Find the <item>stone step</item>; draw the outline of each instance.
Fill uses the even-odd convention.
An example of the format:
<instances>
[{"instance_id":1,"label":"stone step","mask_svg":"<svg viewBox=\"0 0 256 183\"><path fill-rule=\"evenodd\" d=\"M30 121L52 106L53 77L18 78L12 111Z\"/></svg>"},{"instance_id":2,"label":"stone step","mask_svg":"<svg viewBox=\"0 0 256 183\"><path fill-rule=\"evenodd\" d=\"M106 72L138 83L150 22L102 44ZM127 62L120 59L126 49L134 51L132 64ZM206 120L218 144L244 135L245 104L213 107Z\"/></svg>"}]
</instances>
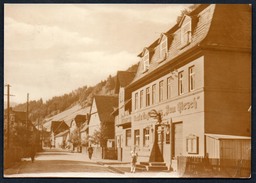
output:
<instances>
[{"instance_id":1,"label":"stone step","mask_svg":"<svg viewBox=\"0 0 256 183\"><path fill-rule=\"evenodd\" d=\"M164 171L168 170L167 166L149 166L148 169L148 171Z\"/></svg>"}]
</instances>

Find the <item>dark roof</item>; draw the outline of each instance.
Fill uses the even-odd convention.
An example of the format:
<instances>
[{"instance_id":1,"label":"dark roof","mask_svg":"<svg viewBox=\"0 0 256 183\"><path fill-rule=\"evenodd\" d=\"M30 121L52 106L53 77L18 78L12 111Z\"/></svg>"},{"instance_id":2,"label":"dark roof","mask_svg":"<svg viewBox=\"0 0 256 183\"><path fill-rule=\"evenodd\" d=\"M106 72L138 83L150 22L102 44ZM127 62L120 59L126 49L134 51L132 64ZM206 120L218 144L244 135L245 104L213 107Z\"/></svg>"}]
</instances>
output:
<instances>
[{"instance_id":1,"label":"dark roof","mask_svg":"<svg viewBox=\"0 0 256 183\"><path fill-rule=\"evenodd\" d=\"M117 72L116 81L115 91L116 93L118 92L120 87L125 87L129 84L131 83L134 78L136 73L135 72L123 71L119 71Z\"/></svg>"},{"instance_id":2,"label":"dark roof","mask_svg":"<svg viewBox=\"0 0 256 183\"><path fill-rule=\"evenodd\" d=\"M55 132L59 132L60 129L66 129L64 130L69 129L68 125L63 121L52 121L51 126L51 131Z\"/></svg>"},{"instance_id":3,"label":"dark roof","mask_svg":"<svg viewBox=\"0 0 256 183\"><path fill-rule=\"evenodd\" d=\"M114 108L118 106L118 98L117 96L103 95L97 95L94 97L97 109L98 114L101 122L114 122L114 118L111 114L114 110Z\"/></svg>"},{"instance_id":4,"label":"dark roof","mask_svg":"<svg viewBox=\"0 0 256 183\"><path fill-rule=\"evenodd\" d=\"M180 36L178 33L179 31L180 21L169 30L165 33L170 37L172 37L171 42L168 49L168 55L165 61L161 62L158 62L159 57L158 54L154 53L151 59L148 71L143 73L143 65L141 61L140 63L135 77L132 83L127 87L133 86L137 86L140 79L144 79L148 76L154 75L153 71L158 70L165 68L167 64L173 63L174 60L180 56L192 50L192 48L201 47L205 48L210 47L230 49L234 48L241 49L250 49L251 45L251 10L249 4L237 4L233 5L229 4L206 4L198 6L194 11L187 15L192 18L192 32L191 43L185 47L181 49L180 42ZM155 49L159 49L156 43L161 38L159 38L150 45L151 49L155 45Z\"/></svg>"},{"instance_id":5,"label":"dark roof","mask_svg":"<svg viewBox=\"0 0 256 183\"><path fill-rule=\"evenodd\" d=\"M87 117L86 115L76 115L75 120L77 128L78 127L79 127L86 121Z\"/></svg>"}]
</instances>

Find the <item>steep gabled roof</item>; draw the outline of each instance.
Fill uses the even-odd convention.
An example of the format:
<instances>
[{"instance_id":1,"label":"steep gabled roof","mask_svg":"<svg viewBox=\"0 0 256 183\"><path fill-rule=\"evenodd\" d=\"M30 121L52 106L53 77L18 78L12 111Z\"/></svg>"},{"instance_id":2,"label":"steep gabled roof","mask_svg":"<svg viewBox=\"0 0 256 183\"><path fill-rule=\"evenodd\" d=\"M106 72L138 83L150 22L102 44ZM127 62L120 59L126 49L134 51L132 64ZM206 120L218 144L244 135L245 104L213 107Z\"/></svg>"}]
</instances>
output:
<instances>
[{"instance_id":1,"label":"steep gabled roof","mask_svg":"<svg viewBox=\"0 0 256 183\"><path fill-rule=\"evenodd\" d=\"M136 73L135 72L123 71L118 71L117 74L116 78L115 93L118 93L120 87L125 87L129 84L131 83L134 78Z\"/></svg>"},{"instance_id":2,"label":"steep gabled roof","mask_svg":"<svg viewBox=\"0 0 256 183\"><path fill-rule=\"evenodd\" d=\"M118 98L117 96L101 95L97 95L94 97L97 109L98 114L101 122L114 122L114 118L111 114L113 111L115 109L113 108L118 106Z\"/></svg>"},{"instance_id":3,"label":"steep gabled roof","mask_svg":"<svg viewBox=\"0 0 256 183\"><path fill-rule=\"evenodd\" d=\"M227 4L204 4L197 6L197 8L187 15L191 17L193 26L192 35L190 44L182 47L180 37L180 31L179 24L181 25L185 17L179 22L166 32L168 36L172 36L174 41L169 45L167 57L164 62L158 62L159 57L156 53L152 57L147 72L143 72L143 64L144 63L140 62L138 68L135 78L132 82L127 88L134 86L139 87L138 83L143 79L146 82L150 82L151 76L155 76L155 73L160 70L162 71L168 65L173 65L174 61L177 61L179 57L180 57L194 49L202 47L202 48L213 47L220 49L231 49L250 50L251 44L251 12L250 8L248 4L233 4L235 5ZM151 48L157 49L157 43L160 38L150 45Z\"/></svg>"},{"instance_id":4,"label":"steep gabled roof","mask_svg":"<svg viewBox=\"0 0 256 183\"><path fill-rule=\"evenodd\" d=\"M59 129L65 129L65 130L69 129L68 125L63 121L52 121L51 126L51 131L55 132L53 133L58 132Z\"/></svg>"},{"instance_id":5,"label":"steep gabled roof","mask_svg":"<svg viewBox=\"0 0 256 183\"><path fill-rule=\"evenodd\" d=\"M79 128L83 123L85 123L87 116L85 115L76 115L75 120L74 118L77 127Z\"/></svg>"}]
</instances>

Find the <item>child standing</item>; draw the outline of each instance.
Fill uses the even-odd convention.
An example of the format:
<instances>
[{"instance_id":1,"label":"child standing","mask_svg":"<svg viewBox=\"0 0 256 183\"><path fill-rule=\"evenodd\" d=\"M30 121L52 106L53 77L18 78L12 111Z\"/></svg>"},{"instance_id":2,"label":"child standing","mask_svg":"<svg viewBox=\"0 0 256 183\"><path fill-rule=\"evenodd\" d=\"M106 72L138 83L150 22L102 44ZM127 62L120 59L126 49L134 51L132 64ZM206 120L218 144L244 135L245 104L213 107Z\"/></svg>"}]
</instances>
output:
<instances>
[{"instance_id":1,"label":"child standing","mask_svg":"<svg viewBox=\"0 0 256 183\"><path fill-rule=\"evenodd\" d=\"M135 149L131 151L131 173L135 173L136 168L137 156L137 152L136 154Z\"/></svg>"}]
</instances>

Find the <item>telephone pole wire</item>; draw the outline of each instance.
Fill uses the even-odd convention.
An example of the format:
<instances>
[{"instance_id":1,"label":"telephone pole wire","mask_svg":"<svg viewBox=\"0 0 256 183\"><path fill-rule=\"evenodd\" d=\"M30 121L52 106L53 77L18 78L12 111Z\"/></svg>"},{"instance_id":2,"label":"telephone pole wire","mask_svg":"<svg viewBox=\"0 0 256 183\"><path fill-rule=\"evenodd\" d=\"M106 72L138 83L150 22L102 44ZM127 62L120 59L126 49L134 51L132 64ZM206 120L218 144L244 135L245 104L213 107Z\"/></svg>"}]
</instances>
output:
<instances>
[{"instance_id":1,"label":"telephone pole wire","mask_svg":"<svg viewBox=\"0 0 256 183\"><path fill-rule=\"evenodd\" d=\"M11 85L9 84L4 85L7 87L7 149L9 149L10 139L10 96L14 96L15 95L10 95L10 89Z\"/></svg>"}]
</instances>

